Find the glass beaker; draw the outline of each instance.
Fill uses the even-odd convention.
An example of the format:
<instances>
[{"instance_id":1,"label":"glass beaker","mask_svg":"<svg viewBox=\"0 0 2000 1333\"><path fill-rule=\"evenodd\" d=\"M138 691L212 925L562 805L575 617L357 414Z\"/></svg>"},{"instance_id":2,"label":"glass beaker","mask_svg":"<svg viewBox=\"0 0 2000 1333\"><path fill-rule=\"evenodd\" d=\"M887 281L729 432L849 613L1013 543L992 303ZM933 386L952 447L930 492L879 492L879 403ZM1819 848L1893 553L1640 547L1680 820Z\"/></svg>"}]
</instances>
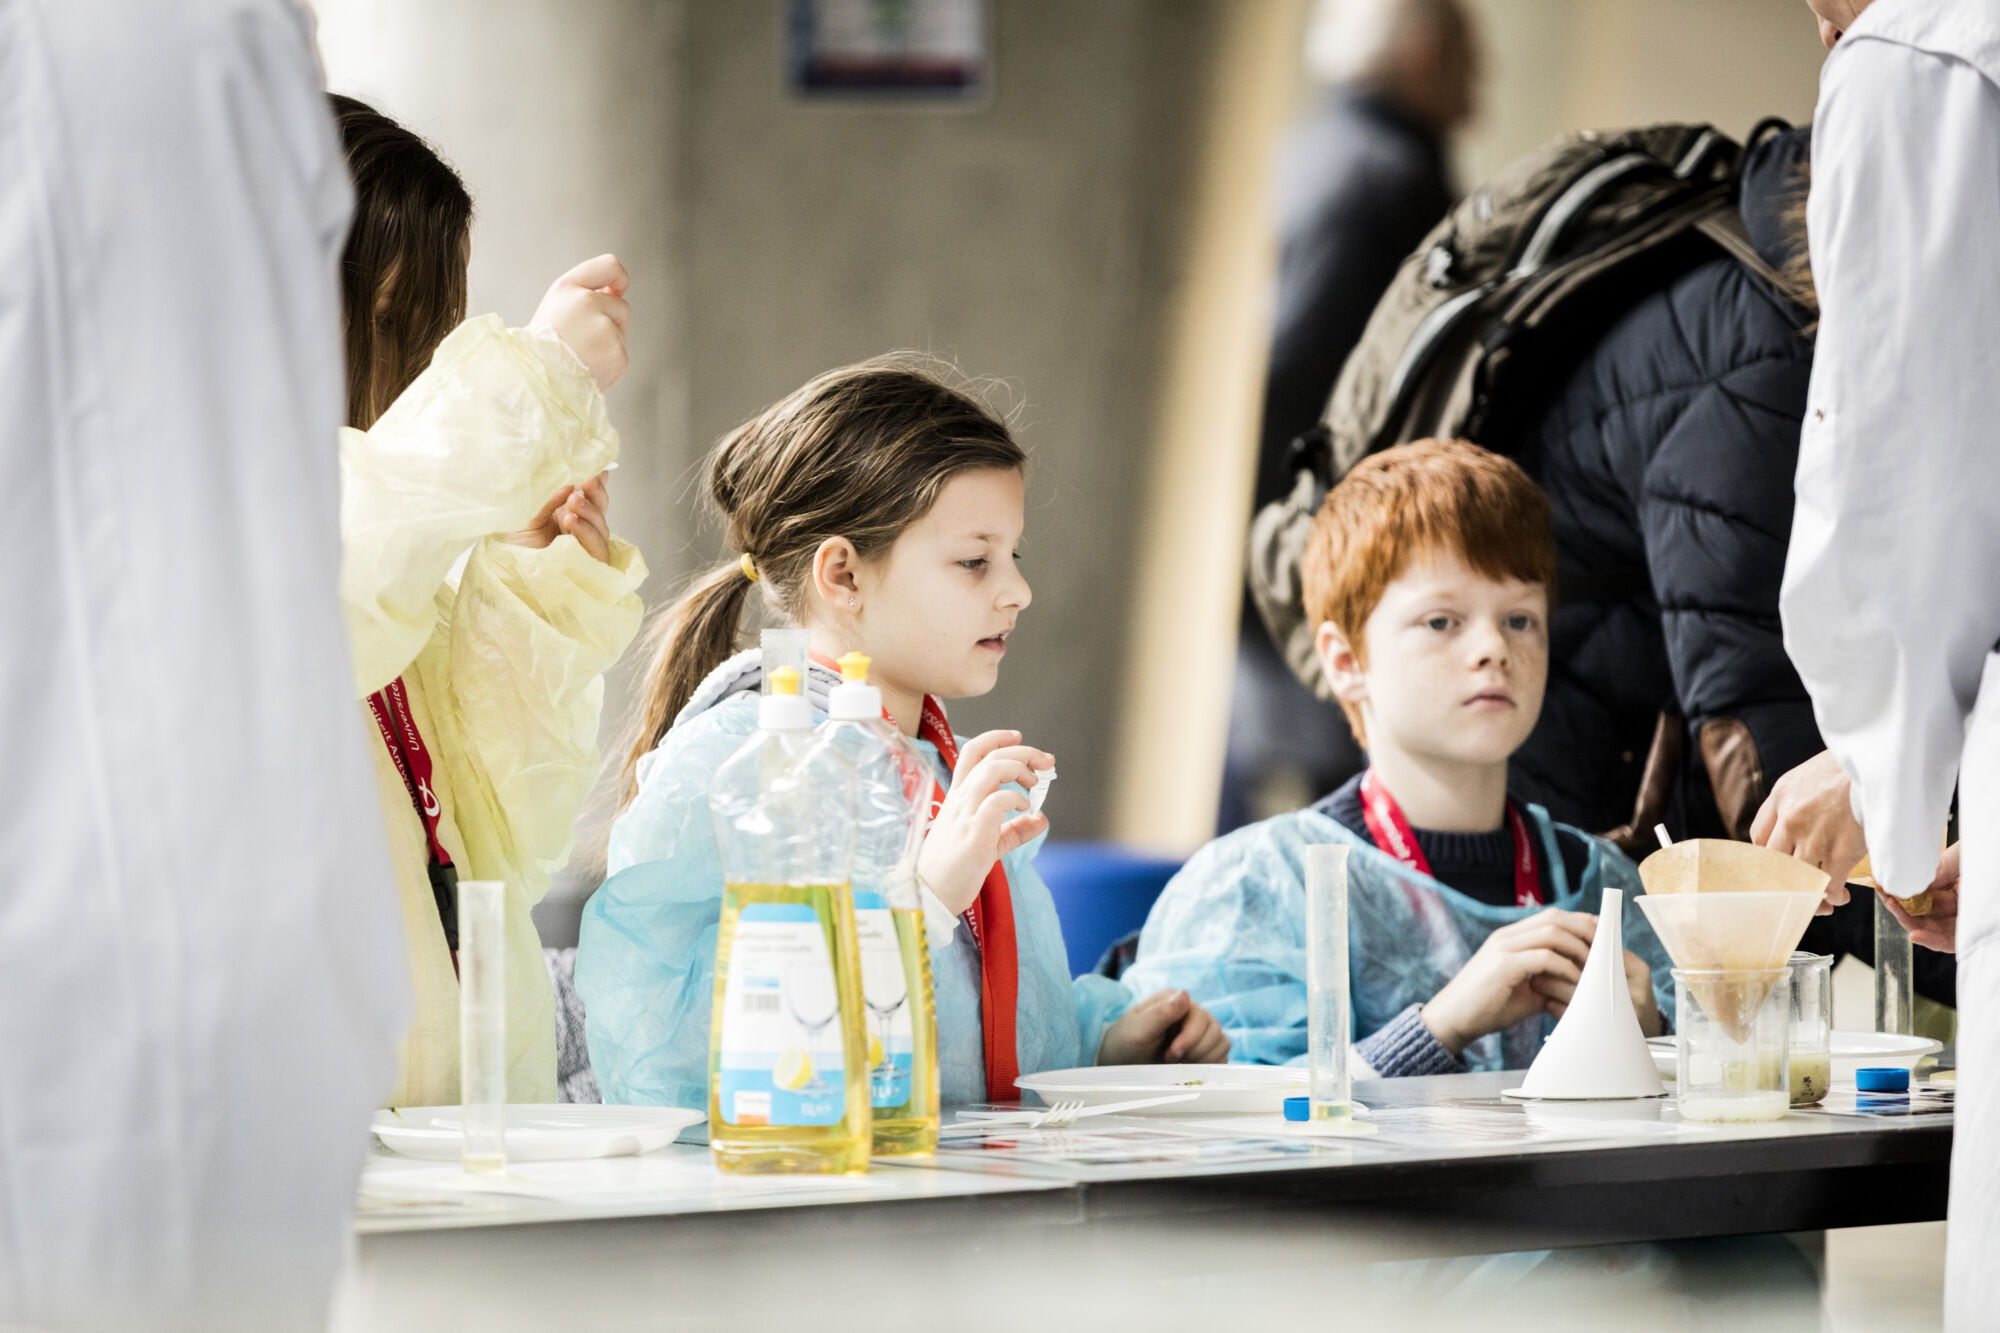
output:
<instances>
[{"instance_id":1,"label":"glass beaker","mask_svg":"<svg viewBox=\"0 0 2000 1333\"><path fill-rule=\"evenodd\" d=\"M1793 1107L1820 1103L1830 1086L1832 1017L1831 992L1832 958L1804 952L1793 952L1788 968L1788 1028L1790 1103Z\"/></svg>"},{"instance_id":2,"label":"glass beaker","mask_svg":"<svg viewBox=\"0 0 2000 1333\"><path fill-rule=\"evenodd\" d=\"M1703 1121L1760 1121L1784 1118L1790 1105L1789 1052L1790 972L1780 968L1771 970L1672 970L1676 986L1677 1102L1682 1118Z\"/></svg>"}]
</instances>

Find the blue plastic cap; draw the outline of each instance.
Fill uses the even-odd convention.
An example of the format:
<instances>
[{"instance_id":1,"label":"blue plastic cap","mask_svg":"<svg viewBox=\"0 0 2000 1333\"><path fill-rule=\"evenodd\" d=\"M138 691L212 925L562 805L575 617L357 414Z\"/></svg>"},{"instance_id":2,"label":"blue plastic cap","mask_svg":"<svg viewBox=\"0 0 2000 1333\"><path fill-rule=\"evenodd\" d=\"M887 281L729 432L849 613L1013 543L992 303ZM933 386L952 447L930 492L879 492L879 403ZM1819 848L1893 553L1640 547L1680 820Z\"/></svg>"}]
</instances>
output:
<instances>
[{"instance_id":1,"label":"blue plastic cap","mask_svg":"<svg viewBox=\"0 0 2000 1333\"><path fill-rule=\"evenodd\" d=\"M1900 1093L1909 1091L1910 1075L1908 1069L1897 1067L1859 1068L1856 1073L1856 1089L1861 1092Z\"/></svg>"},{"instance_id":2,"label":"blue plastic cap","mask_svg":"<svg viewBox=\"0 0 2000 1333\"><path fill-rule=\"evenodd\" d=\"M1306 1096L1291 1096L1284 1099L1283 1112L1285 1120L1303 1122L1310 1120L1310 1098Z\"/></svg>"}]
</instances>

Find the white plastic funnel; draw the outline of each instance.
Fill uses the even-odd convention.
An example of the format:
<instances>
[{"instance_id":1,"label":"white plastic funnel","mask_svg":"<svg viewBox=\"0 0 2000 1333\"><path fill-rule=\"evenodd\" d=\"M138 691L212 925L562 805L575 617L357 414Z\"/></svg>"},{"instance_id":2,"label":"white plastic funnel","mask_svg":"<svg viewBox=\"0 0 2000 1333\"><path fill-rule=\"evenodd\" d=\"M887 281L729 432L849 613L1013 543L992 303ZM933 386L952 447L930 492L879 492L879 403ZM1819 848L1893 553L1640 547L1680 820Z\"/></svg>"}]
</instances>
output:
<instances>
[{"instance_id":1,"label":"white plastic funnel","mask_svg":"<svg viewBox=\"0 0 2000 1333\"><path fill-rule=\"evenodd\" d=\"M1545 1043L1518 1090L1517 1096L1560 1100L1603 1100L1661 1096L1665 1090L1641 1029L1626 981L1622 935L1622 890L1605 889L1602 896L1596 931L1578 986L1562 1019Z\"/></svg>"}]
</instances>

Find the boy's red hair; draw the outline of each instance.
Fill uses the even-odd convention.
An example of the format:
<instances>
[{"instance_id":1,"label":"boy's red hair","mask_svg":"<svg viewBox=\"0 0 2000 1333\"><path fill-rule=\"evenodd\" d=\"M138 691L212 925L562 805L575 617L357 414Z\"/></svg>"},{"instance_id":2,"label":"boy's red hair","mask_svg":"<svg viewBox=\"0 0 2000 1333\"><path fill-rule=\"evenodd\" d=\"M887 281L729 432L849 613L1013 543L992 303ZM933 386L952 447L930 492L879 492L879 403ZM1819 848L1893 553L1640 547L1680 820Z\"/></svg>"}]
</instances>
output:
<instances>
[{"instance_id":1,"label":"boy's red hair","mask_svg":"<svg viewBox=\"0 0 2000 1333\"><path fill-rule=\"evenodd\" d=\"M1386 590L1412 563L1440 554L1456 557L1485 577L1542 584L1555 597L1556 550L1550 505L1545 495L1516 463L1463 440L1427 439L1387 449L1364 460L1330 490L1315 520L1301 570L1304 606L1314 625L1332 622L1365 667L1364 626ZM1357 739L1364 739L1358 707L1341 701Z\"/></svg>"}]
</instances>

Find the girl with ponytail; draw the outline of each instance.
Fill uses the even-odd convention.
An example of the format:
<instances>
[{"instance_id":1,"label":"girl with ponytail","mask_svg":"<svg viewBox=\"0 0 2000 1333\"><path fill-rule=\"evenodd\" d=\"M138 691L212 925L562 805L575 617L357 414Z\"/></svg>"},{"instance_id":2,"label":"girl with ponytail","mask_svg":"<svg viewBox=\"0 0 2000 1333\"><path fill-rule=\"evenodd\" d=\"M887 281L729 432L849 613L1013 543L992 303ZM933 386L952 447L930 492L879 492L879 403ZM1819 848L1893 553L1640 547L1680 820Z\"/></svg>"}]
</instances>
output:
<instances>
[{"instance_id":1,"label":"girl with ponytail","mask_svg":"<svg viewBox=\"0 0 2000 1333\"><path fill-rule=\"evenodd\" d=\"M607 879L584 912L576 972L593 1064L607 1100L706 1108L710 1010L723 883L705 794L710 777L755 728L761 665L758 651L735 652L742 609L754 593L773 613L809 631L815 663L808 689L821 713L836 675L821 664L854 650L867 654L890 716L931 757L943 798L919 862L935 975L942 1096L953 1103L1012 1096L1015 1075L1082 1064L1224 1059L1229 1047L1216 1022L1178 990L1137 1003L1121 983L1097 976L1070 979L1054 905L1032 862L1048 825L1024 794L1055 761L1012 731L992 731L961 744L946 725L941 701L989 692L1030 591L1017 567L1026 457L1003 423L973 399L908 361L880 359L823 374L724 437L711 456L707 485L734 554L695 581L648 633L651 661L639 725L623 767L623 808L610 833Z\"/></svg>"}]
</instances>

